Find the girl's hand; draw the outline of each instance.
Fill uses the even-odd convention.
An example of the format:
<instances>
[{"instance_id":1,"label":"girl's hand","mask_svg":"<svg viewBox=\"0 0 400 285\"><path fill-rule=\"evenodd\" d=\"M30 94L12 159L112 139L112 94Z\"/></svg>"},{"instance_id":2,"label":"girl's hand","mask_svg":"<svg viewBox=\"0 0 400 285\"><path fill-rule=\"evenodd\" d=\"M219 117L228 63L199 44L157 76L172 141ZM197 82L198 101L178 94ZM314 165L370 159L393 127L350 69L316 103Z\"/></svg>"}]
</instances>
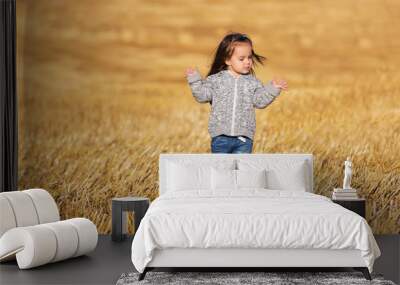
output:
<instances>
[{"instance_id":1,"label":"girl's hand","mask_svg":"<svg viewBox=\"0 0 400 285\"><path fill-rule=\"evenodd\" d=\"M185 74L186 76L194 74L196 71L196 69L190 67L186 69Z\"/></svg>"},{"instance_id":2,"label":"girl's hand","mask_svg":"<svg viewBox=\"0 0 400 285\"><path fill-rule=\"evenodd\" d=\"M273 83L274 87L279 88L283 90L287 90L287 83L286 81L282 79L278 79L274 78L272 81L272 85Z\"/></svg>"}]
</instances>

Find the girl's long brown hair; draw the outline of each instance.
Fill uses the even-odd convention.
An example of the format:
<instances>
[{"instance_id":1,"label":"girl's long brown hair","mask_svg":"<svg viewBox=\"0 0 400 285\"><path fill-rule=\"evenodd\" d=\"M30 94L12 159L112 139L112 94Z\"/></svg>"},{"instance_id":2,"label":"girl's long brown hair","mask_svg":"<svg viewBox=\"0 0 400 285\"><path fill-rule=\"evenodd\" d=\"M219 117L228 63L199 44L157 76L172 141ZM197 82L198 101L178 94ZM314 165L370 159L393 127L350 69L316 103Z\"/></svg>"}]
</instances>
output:
<instances>
[{"instance_id":1,"label":"girl's long brown hair","mask_svg":"<svg viewBox=\"0 0 400 285\"><path fill-rule=\"evenodd\" d=\"M234 50L235 44L239 42L245 43L249 43L251 45L252 49L253 66L256 66L257 62L263 65L263 61L267 58L254 52L253 45L251 39L247 35L240 33L228 33L223 39L218 46L215 53L213 62L207 76L217 73L228 68L225 62L227 60L232 56ZM254 75L255 73L252 66L250 73Z\"/></svg>"}]
</instances>

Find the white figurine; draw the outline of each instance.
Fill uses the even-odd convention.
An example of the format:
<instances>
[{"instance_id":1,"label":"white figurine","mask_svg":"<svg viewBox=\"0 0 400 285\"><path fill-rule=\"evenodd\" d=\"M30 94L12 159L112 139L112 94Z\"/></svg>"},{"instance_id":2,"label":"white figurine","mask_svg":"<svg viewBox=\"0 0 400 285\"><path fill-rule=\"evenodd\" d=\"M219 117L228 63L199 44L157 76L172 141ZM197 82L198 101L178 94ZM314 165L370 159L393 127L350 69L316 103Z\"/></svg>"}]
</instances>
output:
<instances>
[{"instance_id":1,"label":"white figurine","mask_svg":"<svg viewBox=\"0 0 400 285\"><path fill-rule=\"evenodd\" d=\"M352 167L352 163L349 156L347 159L344 164L345 166L344 174L343 189L352 189L350 185L351 185Z\"/></svg>"}]
</instances>

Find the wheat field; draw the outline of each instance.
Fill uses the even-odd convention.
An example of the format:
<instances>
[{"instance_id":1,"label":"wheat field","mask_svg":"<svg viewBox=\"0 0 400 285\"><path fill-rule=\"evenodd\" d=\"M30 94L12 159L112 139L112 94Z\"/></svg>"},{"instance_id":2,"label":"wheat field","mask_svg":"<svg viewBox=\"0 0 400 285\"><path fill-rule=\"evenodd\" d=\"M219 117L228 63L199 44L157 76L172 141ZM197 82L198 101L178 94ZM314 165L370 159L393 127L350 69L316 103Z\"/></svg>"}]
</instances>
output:
<instances>
[{"instance_id":1,"label":"wheat field","mask_svg":"<svg viewBox=\"0 0 400 285\"><path fill-rule=\"evenodd\" d=\"M17 51L19 122L19 189L40 187L48 190L56 199L62 218L87 217L96 224L100 233L111 233L111 197L141 195L154 199L158 196L158 154L167 152L210 153L210 139L207 129L209 105L195 102L184 77L186 67L198 67L204 77L208 69L216 46L227 32L234 31L246 33L252 38L256 52L267 57L266 65L256 67L257 77L264 82L276 76L286 79L290 88L266 109L257 110L257 125L253 152L258 153L314 153L314 187L316 193L330 196L333 187L341 187L343 179L343 163L348 155L353 159L353 185L367 200L367 219L375 234L400 233L400 39L400 2L395 0L317 1L172 1L17 0Z\"/></svg>"}]
</instances>

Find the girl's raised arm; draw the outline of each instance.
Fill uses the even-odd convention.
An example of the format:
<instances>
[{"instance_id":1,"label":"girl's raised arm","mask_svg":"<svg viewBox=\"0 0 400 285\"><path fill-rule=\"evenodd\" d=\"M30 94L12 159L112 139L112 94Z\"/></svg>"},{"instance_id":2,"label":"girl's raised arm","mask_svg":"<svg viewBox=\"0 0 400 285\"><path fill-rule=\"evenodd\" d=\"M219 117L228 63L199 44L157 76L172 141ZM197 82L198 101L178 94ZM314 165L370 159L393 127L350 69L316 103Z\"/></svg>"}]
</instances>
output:
<instances>
[{"instance_id":1,"label":"girl's raised arm","mask_svg":"<svg viewBox=\"0 0 400 285\"><path fill-rule=\"evenodd\" d=\"M257 86L254 93L253 98L253 104L255 108L262 109L264 108L273 102L277 96L279 96L281 89L274 86L271 81L268 83L264 85L261 81L257 79Z\"/></svg>"},{"instance_id":2,"label":"girl's raised arm","mask_svg":"<svg viewBox=\"0 0 400 285\"><path fill-rule=\"evenodd\" d=\"M193 97L195 98L197 102L202 103L211 102L213 97L214 92L212 83L209 75L204 81L201 77L200 73L196 70L190 69L186 72L186 77L191 89Z\"/></svg>"}]
</instances>

